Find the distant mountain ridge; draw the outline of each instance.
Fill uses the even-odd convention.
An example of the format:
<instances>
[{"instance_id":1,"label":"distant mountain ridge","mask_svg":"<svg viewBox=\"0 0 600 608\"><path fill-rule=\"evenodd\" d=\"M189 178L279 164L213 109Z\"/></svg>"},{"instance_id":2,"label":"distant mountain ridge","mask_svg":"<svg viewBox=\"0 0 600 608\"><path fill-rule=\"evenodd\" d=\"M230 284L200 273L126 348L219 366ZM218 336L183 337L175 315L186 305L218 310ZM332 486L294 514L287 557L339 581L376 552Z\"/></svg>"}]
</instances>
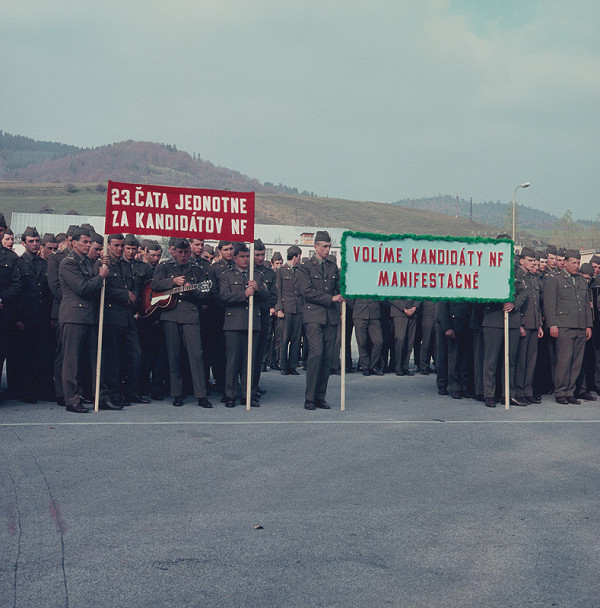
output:
<instances>
[{"instance_id":1,"label":"distant mountain ridge","mask_svg":"<svg viewBox=\"0 0 600 608\"><path fill-rule=\"evenodd\" d=\"M457 199L448 194L440 196L417 199L405 199L392 203L401 206L429 210L433 210L450 215L466 218L470 218L470 201L461 198ZM505 225L508 214L512 212L512 204L507 203L487 201L480 203L473 203L472 221L499 226ZM519 204L517 208L519 225L522 229L545 230L552 230L559 218L547 212L536 209ZM579 220L583 224L589 223L583 220Z\"/></svg>"},{"instance_id":2,"label":"distant mountain ridge","mask_svg":"<svg viewBox=\"0 0 600 608\"><path fill-rule=\"evenodd\" d=\"M54 183L104 183L110 180L137 183L155 183L184 187L197 187L239 191L252 191L264 193L300 194L306 196L315 196L312 192L299 192L297 188L269 183L264 184L237 171L216 166L212 163L178 150L176 146L131 140L90 149L85 149L52 142L42 142L20 136L16 136L0 131L0 179L7 181L16 181Z\"/></svg>"}]
</instances>

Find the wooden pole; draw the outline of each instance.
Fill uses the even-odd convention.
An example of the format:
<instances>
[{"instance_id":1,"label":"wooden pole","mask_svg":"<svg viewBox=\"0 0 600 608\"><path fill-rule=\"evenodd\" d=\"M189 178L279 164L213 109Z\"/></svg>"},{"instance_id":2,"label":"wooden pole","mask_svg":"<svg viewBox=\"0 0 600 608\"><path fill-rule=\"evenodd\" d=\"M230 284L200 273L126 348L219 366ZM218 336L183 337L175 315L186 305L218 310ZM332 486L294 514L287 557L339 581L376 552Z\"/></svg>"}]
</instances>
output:
<instances>
[{"instance_id":1,"label":"wooden pole","mask_svg":"<svg viewBox=\"0 0 600 608\"><path fill-rule=\"evenodd\" d=\"M505 404L505 409L509 410L510 392L510 376L509 353L509 313L504 310L504 382Z\"/></svg>"},{"instance_id":2,"label":"wooden pole","mask_svg":"<svg viewBox=\"0 0 600 608\"><path fill-rule=\"evenodd\" d=\"M346 358L345 360L346 348L346 327L347 317L346 301L342 300L341 317L341 354L340 358L341 368L341 411L345 411L345 385L346 371L345 366Z\"/></svg>"},{"instance_id":3,"label":"wooden pole","mask_svg":"<svg viewBox=\"0 0 600 608\"><path fill-rule=\"evenodd\" d=\"M101 362L102 352L103 330L104 307L105 295L105 290L106 280L103 278L100 300L98 336L97 353L96 376L95 386L94 407L95 412L99 411L100 390L101 376ZM103 249L102 255L105 255L105 250ZM104 239L106 240L106 235L104 235Z\"/></svg>"},{"instance_id":4,"label":"wooden pole","mask_svg":"<svg viewBox=\"0 0 600 608\"><path fill-rule=\"evenodd\" d=\"M247 373L246 404L247 411L249 411L251 407L253 370L253 359L252 355L253 337L253 321L254 297L253 295L249 297L249 304L248 308L249 312L248 327L248 334ZM250 281L254 280L254 241L250 245L250 260L249 279Z\"/></svg>"}]
</instances>

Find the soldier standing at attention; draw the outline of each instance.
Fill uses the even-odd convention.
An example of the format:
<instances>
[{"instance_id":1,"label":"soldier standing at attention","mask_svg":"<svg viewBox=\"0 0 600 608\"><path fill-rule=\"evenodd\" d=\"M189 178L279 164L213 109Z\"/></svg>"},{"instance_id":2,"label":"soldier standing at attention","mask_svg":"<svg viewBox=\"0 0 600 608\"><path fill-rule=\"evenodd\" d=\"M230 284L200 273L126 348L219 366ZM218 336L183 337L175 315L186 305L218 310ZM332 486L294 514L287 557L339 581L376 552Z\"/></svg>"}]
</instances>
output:
<instances>
[{"instance_id":1,"label":"soldier standing at attention","mask_svg":"<svg viewBox=\"0 0 600 608\"><path fill-rule=\"evenodd\" d=\"M0 382L2 377L2 371L7 354L8 339L11 316L11 307L21 288L21 286L17 264L18 256L13 252L0 245L0 336ZM7 228L6 220L1 212L0 215L0 244Z\"/></svg>"},{"instance_id":2,"label":"soldier standing at attention","mask_svg":"<svg viewBox=\"0 0 600 608\"><path fill-rule=\"evenodd\" d=\"M260 331L257 342L254 361L252 389L257 398L266 391L259 388L259 384L263 359L266 351L270 328L271 328L271 317L275 315L275 306L277 302L277 296L276 275L275 271L265 265L266 248L262 240L258 239L254 241L254 257L255 271L262 273L263 282L269 293L269 299L258 302L258 306L260 310Z\"/></svg>"},{"instance_id":3,"label":"soldier standing at attention","mask_svg":"<svg viewBox=\"0 0 600 608\"><path fill-rule=\"evenodd\" d=\"M301 292L304 299L303 318L309 350L307 364L305 399L304 409L313 410L317 407L323 409L331 409L325 398L330 371L332 366L338 326L341 322L338 304L344 301L339 291L340 274L337 265L327 259L331 246L331 239L327 231L318 231L315 236L314 247L315 253L309 260L301 264L298 269L298 279Z\"/></svg>"},{"instance_id":4,"label":"soldier standing at attention","mask_svg":"<svg viewBox=\"0 0 600 608\"><path fill-rule=\"evenodd\" d=\"M36 228L26 227L21 238L25 251L17 261L22 288L17 298L15 310L17 337L18 364L17 369L17 392L23 402L34 403L38 400L54 401L53 372L53 338L50 318L53 299L47 282L47 261L39 256L40 238ZM31 348L34 343L36 348Z\"/></svg>"},{"instance_id":5,"label":"soldier standing at attention","mask_svg":"<svg viewBox=\"0 0 600 608\"><path fill-rule=\"evenodd\" d=\"M72 251L60 262L59 277L62 296L60 302L59 319L63 354L62 371L62 386L67 411L86 414L88 410L81 401L80 379L83 375L82 364L93 368L96 357L97 331L96 297L101 291L104 279L109 276L108 256L102 258L102 265L95 276L92 261L87 257L91 244L90 232L83 228L76 228L72 233ZM122 409L112 404L102 404L108 409Z\"/></svg>"},{"instance_id":6,"label":"soldier standing at attention","mask_svg":"<svg viewBox=\"0 0 600 608\"><path fill-rule=\"evenodd\" d=\"M519 273L520 279L524 286L527 300L522 309L521 332L516 368L515 389L517 399L530 403L541 404L541 398L533 393L533 381L538 351L538 340L543 337L541 305L541 291L540 280L535 271L535 263L536 253L528 247L524 247L521 252Z\"/></svg>"},{"instance_id":7,"label":"soldier standing at attention","mask_svg":"<svg viewBox=\"0 0 600 608\"><path fill-rule=\"evenodd\" d=\"M238 376L241 381L242 405L246 405L247 383L249 312L249 297L255 295L252 324L253 332L251 364L255 360L258 337L260 330L260 302L269 300L269 293L263 282L263 273L257 272L254 280L249 280L250 252L245 243L234 243L233 267L221 274L220 285L220 299L225 308L224 329L227 357L225 391L224 390L225 407L234 407L238 386ZM252 395L250 405L257 408L260 404L257 397Z\"/></svg>"},{"instance_id":8,"label":"soldier standing at attention","mask_svg":"<svg viewBox=\"0 0 600 608\"><path fill-rule=\"evenodd\" d=\"M298 375L296 368L298 367L302 332L302 315L303 301L297 279L297 269L301 259L302 250L295 245L287 249L287 262L275 271L277 276L276 281L278 299L276 305L276 311L280 333L280 356L279 363L282 375Z\"/></svg>"},{"instance_id":9,"label":"soldier standing at attention","mask_svg":"<svg viewBox=\"0 0 600 608\"><path fill-rule=\"evenodd\" d=\"M586 279L578 274L581 256L576 250L566 250L564 268L559 272L547 279L544 288L544 311L550 334L556 341L557 362L555 374L556 381L555 392L555 402L564 405L581 403L574 395L577 378L581 370L586 340L592 338L592 320L589 291Z\"/></svg>"},{"instance_id":10,"label":"soldier standing at attention","mask_svg":"<svg viewBox=\"0 0 600 608\"><path fill-rule=\"evenodd\" d=\"M211 408L212 404L207 398L207 389L204 371L199 309L202 303L206 300L208 293L203 293L198 289L193 289L176 294L177 302L173 309L161 311L161 318L166 342L170 373L170 388L174 406L182 406L184 401L181 357L182 347L186 349L190 366L194 395L200 407ZM200 266L190 263L190 246L186 239L177 239L173 245L173 259L157 265L151 285L152 290L162 292L175 288L201 283L207 280L207 274Z\"/></svg>"}]
</instances>

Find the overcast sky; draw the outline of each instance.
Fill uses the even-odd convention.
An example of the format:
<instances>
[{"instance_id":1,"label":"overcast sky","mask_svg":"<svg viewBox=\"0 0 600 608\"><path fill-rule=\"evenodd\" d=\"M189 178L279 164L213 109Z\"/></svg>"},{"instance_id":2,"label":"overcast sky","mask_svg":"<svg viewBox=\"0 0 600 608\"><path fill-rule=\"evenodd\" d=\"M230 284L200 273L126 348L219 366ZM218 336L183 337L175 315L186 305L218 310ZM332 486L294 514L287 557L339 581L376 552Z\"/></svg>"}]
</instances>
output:
<instances>
[{"instance_id":1,"label":"overcast sky","mask_svg":"<svg viewBox=\"0 0 600 608\"><path fill-rule=\"evenodd\" d=\"M263 181L279 182L324 196L388 202L443 193L479 201L511 201L515 187L528 180L533 187L518 192L518 202L560 215L570 208L576 217L595 219L600 211L599 123L600 99L600 1L596 0L315 0L76 0L0 0L0 130L33 138L90 147L131 139L167 143Z\"/></svg>"}]
</instances>

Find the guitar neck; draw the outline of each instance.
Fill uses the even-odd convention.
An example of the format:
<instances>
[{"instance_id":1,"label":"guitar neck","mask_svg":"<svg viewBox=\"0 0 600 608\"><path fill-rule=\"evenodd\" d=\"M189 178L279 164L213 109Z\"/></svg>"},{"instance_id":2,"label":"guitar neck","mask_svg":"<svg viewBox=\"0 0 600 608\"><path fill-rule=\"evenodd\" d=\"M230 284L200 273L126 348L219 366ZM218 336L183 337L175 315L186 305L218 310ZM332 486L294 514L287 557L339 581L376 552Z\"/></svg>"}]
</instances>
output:
<instances>
[{"instance_id":1,"label":"guitar neck","mask_svg":"<svg viewBox=\"0 0 600 608\"><path fill-rule=\"evenodd\" d=\"M171 294L175 294L184 292L192 290L198 288L200 284L190 284L188 285L180 286L172 289L165 293Z\"/></svg>"}]
</instances>

